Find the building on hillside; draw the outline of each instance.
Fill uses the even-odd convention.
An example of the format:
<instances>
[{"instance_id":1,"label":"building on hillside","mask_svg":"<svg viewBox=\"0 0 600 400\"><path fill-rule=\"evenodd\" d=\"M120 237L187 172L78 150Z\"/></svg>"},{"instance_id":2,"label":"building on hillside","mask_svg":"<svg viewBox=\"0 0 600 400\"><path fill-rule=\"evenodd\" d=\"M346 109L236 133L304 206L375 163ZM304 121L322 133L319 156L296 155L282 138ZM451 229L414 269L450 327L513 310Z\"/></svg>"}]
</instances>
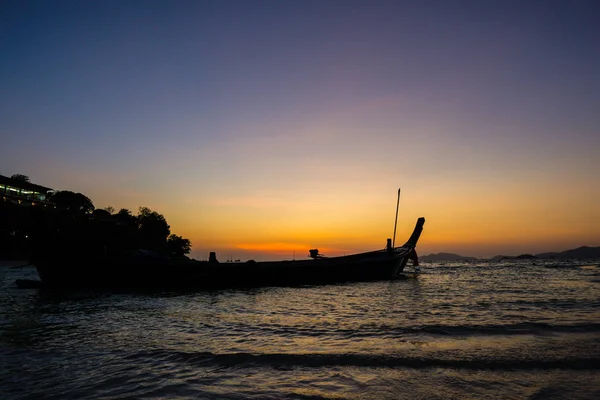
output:
<instances>
[{"instance_id":1,"label":"building on hillside","mask_svg":"<svg viewBox=\"0 0 600 400\"><path fill-rule=\"evenodd\" d=\"M49 204L48 197L55 191L50 188L17 179L13 179L2 175L0 175L0 195L4 201L8 201L19 204L24 205Z\"/></svg>"}]
</instances>

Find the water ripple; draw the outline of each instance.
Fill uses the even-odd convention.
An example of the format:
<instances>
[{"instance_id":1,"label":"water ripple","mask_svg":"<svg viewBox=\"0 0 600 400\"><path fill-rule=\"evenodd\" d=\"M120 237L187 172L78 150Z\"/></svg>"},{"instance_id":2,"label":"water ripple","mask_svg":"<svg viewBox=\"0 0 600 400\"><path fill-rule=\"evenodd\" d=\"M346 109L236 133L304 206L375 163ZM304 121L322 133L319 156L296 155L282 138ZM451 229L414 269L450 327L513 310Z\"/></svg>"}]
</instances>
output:
<instances>
[{"instance_id":1,"label":"water ripple","mask_svg":"<svg viewBox=\"0 0 600 400\"><path fill-rule=\"evenodd\" d=\"M66 293L16 289L14 279L31 279L32 272L25 269L0 269L0 396L3 400L30 399L203 398L235 399L250 398L357 398L364 399L397 398L539 398L557 396L565 398L597 398L600 390L600 289L597 266L554 262L543 265L473 263L425 266L419 279L295 288L264 288L245 291L116 293L78 292Z\"/></svg>"}]
</instances>

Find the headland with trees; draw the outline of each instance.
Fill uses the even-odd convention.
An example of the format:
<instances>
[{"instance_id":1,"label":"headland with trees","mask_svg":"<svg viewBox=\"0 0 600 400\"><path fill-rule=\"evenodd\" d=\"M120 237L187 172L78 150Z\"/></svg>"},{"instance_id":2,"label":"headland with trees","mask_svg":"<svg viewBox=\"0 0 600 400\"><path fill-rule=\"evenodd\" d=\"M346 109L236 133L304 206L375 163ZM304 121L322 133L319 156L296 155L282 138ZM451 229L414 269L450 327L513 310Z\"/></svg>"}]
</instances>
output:
<instances>
[{"instance_id":1,"label":"headland with trees","mask_svg":"<svg viewBox=\"0 0 600 400\"><path fill-rule=\"evenodd\" d=\"M150 250L170 257L186 259L191 250L191 241L171 232L170 226L163 215L146 207L139 207L137 214L133 214L129 209L123 208L117 211L112 207L97 209L90 198L81 193L65 190L47 192L42 201L25 201L16 196L4 196L0 198L0 259L20 259L29 258L33 252L48 251L62 251L88 258L96 253L117 252L138 249ZM31 185L28 175L15 174L5 180L4 190L12 183L12 187Z\"/></svg>"}]
</instances>

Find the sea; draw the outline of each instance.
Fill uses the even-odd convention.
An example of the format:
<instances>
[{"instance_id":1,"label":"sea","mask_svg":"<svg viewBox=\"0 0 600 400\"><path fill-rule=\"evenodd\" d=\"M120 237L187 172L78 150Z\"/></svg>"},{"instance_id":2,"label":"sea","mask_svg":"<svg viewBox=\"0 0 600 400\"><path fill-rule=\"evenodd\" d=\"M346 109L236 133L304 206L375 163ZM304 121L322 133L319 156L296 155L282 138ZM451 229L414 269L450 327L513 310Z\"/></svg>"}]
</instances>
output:
<instances>
[{"instance_id":1,"label":"sea","mask_svg":"<svg viewBox=\"0 0 600 400\"><path fill-rule=\"evenodd\" d=\"M38 276L32 266L0 266L0 400L33 399L537 399L600 399L600 261L484 261L422 264L420 274L404 280L298 287L269 287L246 290L134 292L55 292L36 289L17 289L15 279L34 279Z\"/></svg>"}]
</instances>

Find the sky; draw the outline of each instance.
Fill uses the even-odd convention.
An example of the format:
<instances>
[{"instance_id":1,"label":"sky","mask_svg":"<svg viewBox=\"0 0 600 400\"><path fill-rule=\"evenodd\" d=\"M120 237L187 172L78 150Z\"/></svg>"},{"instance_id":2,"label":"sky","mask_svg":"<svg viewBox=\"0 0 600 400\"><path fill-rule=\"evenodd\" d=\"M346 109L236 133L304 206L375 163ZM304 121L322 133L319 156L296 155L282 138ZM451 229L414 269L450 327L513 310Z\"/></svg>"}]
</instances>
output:
<instances>
[{"instance_id":1,"label":"sky","mask_svg":"<svg viewBox=\"0 0 600 400\"><path fill-rule=\"evenodd\" d=\"M233 1L13 1L0 1L0 175L25 174L36 184L86 194L97 208L150 208L164 215L175 233L193 241L192 256L202 260L215 250L219 259L285 259L305 257L311 247L328 256L383 248L393 234L397 189L401 190L396 243L405 242L419 216L427 218L418 248L420 254L447 252L479 257L565 250L583 245L600 246L600 3L594 0L384 1L261 1L247 0Z\"/></svg>"}]
</instances>

